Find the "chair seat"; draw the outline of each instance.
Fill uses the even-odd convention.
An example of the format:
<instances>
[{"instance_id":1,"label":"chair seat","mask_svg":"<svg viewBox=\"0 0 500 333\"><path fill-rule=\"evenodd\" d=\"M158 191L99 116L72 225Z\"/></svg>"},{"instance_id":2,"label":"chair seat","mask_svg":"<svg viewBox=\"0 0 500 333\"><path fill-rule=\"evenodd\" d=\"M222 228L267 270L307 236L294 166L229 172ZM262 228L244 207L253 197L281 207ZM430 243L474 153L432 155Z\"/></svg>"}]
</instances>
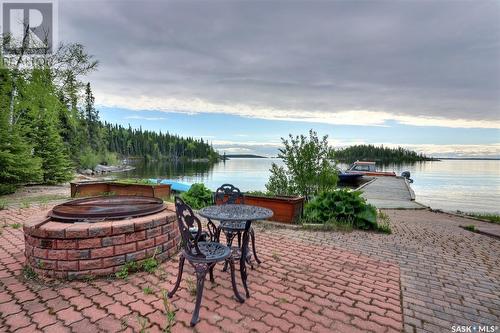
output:
<instances>
[{"instance_id":1,"label":"chair seat","mask_svg":"<svg viewBox=\"0 0 500 333\"><path fill-rule=\"evenodd\" d=\"M223 261L230 257L231 253L231 249L227 246L216 242L199 242L198 247L202 254L206 257L197 256L190 253L186 253L184 250L184 254L187 260L195 262L216 262Z\"/></svg>"}]
</instances>

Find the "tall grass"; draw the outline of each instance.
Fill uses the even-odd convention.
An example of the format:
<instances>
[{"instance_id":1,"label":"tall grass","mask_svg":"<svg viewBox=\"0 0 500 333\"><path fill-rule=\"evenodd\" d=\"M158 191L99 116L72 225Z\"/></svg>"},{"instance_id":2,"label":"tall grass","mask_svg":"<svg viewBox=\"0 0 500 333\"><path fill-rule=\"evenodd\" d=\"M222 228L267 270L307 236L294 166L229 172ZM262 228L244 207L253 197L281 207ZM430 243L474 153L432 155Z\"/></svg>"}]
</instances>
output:
<instances>
[{"instance_id":1,"label":"tall grass","mask_svg":"<svg viewBox=\"0 0 500 333\"><path fill-rule=\"evenodd\" d=\"M486 220L493 223L500 224L500 216L499 214L487 213L466 213L466 215L477 218L481 219Z\"/></svg>"}]
</instances>

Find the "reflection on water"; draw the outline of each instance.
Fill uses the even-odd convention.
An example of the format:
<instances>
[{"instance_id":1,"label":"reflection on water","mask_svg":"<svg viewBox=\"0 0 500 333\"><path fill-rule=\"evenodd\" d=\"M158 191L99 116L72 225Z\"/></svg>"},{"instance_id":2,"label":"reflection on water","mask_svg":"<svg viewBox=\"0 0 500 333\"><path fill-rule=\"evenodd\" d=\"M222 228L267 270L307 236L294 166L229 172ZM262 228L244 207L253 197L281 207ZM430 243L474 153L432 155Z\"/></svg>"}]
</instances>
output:
<instances>
[{"instance_id":1,"label":"reflection on water","mask_svg":"<svg viewBox=\"0 0 500 333\"><path fill-rule=\"evenodd\" d=\"M217 189L222 183L232 183L239 187L242 191L259 190L264 190L272 163L283 165L282 161L278 159L262 159L242 158L223 161L213 165L206 163L180 163L174 164L162 162L139 162L135 165L136 169L120 175L120 177L161 178L177 179L177 180L188 183L197 183L202 182L209 188L213 190Z\"/></svg>"},{"instance_id":2,"label":"reflection on water","mask_svg":"<svg viewBox=\"0 0 500 333\"><path fill-rule=\"evenodd\" d=\"M389 171L395 170L398 175L403 171L410 171L414 182L411 187L415 190L417 201L436 209L487 212L500 212L500 161L454 160L445 160L441 161L423 162L410 165L389 165L381 167L382 170ZM178 179L187 183L204 182L210 189L214 190L223 183L233 183L243 191L254 190L264 190L269 176L269 170L273 162L282 165L281 159L233 159L210 166L206 163L195 163L173 164L162 162L138 163L137 169L122 175L126 177L157 178L163 178ZM344 170L348 165L339 165Z\"/></svg>"}]
</instances>

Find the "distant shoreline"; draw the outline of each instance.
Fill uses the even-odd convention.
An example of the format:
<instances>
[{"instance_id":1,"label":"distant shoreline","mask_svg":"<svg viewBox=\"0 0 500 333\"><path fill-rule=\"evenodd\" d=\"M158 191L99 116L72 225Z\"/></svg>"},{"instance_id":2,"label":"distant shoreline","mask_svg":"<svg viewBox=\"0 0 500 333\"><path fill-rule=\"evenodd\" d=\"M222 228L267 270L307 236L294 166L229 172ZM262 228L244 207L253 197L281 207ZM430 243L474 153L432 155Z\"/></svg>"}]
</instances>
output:
<instances>
[{"instance_id":1,"label":"distant shoreline","mask_svg":"<svg viewBox=\"0 0 500 333\"><path fill-rule=\"evenodd\" d=\"M500 158L490 158L482 157L484 158L464 157L456 157L458 158L452 157L439 157L436 159L441 160L493 160L500 161Z\"/></svg>"},{"instance_id":2,"label":"distant shoreline","mask_svg":"<svg viewBox=\"0 0 500 333\"><path fill-rule=\"evenodd\" d=\"M226 158L260 158L264 159L268 157L258 155L250 154L231 154L229 155L227 154L223 156Z\"/></svg>"}]
</instances>

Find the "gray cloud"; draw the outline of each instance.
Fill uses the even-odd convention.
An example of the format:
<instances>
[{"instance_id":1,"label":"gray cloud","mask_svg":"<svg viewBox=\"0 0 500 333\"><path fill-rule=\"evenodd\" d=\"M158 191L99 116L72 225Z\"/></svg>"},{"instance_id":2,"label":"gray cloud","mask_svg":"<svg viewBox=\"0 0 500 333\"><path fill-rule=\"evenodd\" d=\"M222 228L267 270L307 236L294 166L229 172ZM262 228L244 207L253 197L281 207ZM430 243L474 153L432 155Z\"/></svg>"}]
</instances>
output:
<instances>
[{"instance_id":1,"label":"gray cloud","mask_svg":"<svg viewBox=\"0 0 500 333\"><path fill-rule=\"evenodd\" d=\"M123 96L133 99L139 96L188 100L197 98L211 103L227 105L236 104L275 109L285 112L290 109L332 113L350 110L384 111L394 114L455 119L500 120L500 1L230 1L60 1L60 36L62 40L82 42L101 62L100 71L92 75L98 101L100 95Z\"/></svg>"}]
</instances>

